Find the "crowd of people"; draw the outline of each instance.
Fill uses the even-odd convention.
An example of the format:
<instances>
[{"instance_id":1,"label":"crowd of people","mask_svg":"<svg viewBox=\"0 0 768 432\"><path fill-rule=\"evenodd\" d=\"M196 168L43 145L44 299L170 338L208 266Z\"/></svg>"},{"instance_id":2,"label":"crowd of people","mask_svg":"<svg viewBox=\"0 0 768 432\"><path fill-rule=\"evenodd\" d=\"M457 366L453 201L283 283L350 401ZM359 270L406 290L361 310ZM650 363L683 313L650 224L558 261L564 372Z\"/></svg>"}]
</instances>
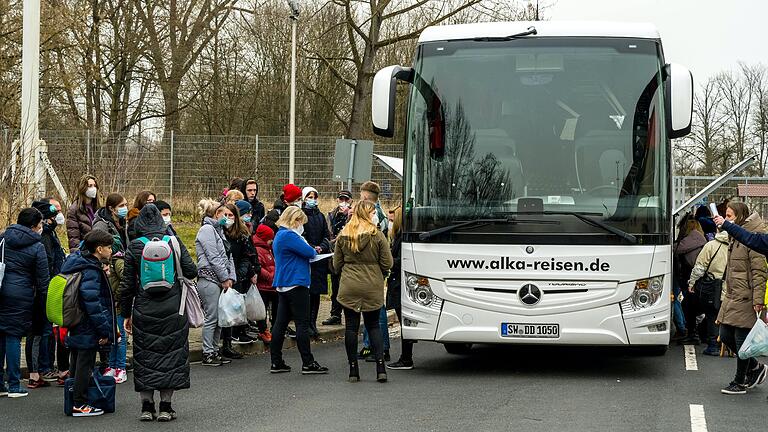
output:
<instances>
[{"instance_id":1,"label":"crowd of people","mask_svg":"<svg viewBox=\"0 0 768 432\"><path fill-rule=\"evenodd\" d=\"M187 291L182 281L194 280L204 316L202 327L202 366L220 367L244 356L235 346L262 342L270 348L272 374L292 371L281 355L285 338L295 338L305 375L329 372L311 353L311 339L319 337L318 326L321 296L331 293L331 315L321 325L344 324L350 383L360 381L359 360L376 362L376 381L387 382L387 369L413 369L412 346L404 341L400 360L390 363L387 308L395 309L400 320L400 207L390 210L388 218L378 200L380 189L374 181L362 184L357 202L349 189L338 192L334 210L325 215L320 209L320 193L314 188L286 184L269 212L260 200L258 183L253 179L234 178L221 197L199 201L200 225L195 240L196 263L174 228L172 207L151 191L142 191L130 201L120 193L103 193L96 178L87 174L80 180L76 199L66 211L54 198L40 199L18 212L17 222L0 234L4 274L0 280L0 396L26 397L30 388L72 385L72 415L80 418L104 414L87 399L92 373L114 378L116 385L128 381L127 342L131 339L133 382L141 403L140 421L172 421L177 415L171 403L175 391L190 388L189 343L189 317L183 309ZM45 308L50 280L58 275L76 275L80 320L68 328L50 322ZM228 289L244 295L255 286L268 312L266 319L232 327L220 326L219 299ZM24 385L21 369L22 339L29 378ZM59 240L58 227L66 228L66 251ZM363 349L357 351L361 320L364 325Z\"/></svg>"},{"instance_id":2,"label":"crowd of people","mask_svg":"<svg viewBox=\"0 0 768 432\"><path fill-rule=\"evenodd\" d=\"M706 344L703 355L735 357L758 319L765 320L765 306L766 284L768 276L765 256L768 252L768 242L767 227L759 214L751 211L744 202L725 202L717 206L717 215L712 215L706 206L699 207L695 213L685 215L678 224L678 235L674 249L674 259L673 322L678 332L672 338L683 344ZM768 367L754 358L743 359L738 356L734 379L720 391L725 395L741 395L764 382L768 373Z\"/></svg>"}]
</instances>

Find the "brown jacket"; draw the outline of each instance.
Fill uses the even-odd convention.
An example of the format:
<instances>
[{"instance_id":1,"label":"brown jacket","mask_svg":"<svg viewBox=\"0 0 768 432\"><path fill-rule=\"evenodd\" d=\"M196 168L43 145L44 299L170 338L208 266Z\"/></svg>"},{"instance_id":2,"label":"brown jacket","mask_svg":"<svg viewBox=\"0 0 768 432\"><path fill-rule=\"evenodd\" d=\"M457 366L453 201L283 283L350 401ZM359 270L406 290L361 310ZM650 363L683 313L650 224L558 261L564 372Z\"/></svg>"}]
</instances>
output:
<instances>
[{"instance_id":1,"label":"brown jacket","mask_svg":"<svg viewBox=\"0 0 768 432\"><path fill-rule=\"evenodd\" d=\"M385 275L392 268L393 260L388 241L382 232L377 230L374 234L361 234L359 241L360 252L355 253L351 251L349 237L338 237L333 258L333 266L341 275L339 292L337 298L340 304L347 308L362 312L378 310L384 306Z\"/></svg>"},{"instance_id":2,"label":"brown jacket","mask_svg":"<svg viewBox=\"0 0 768 432\"><path fill-rule=\"evenodd\" d=\"M725 295L717 319L720 323L742 328L750 328L756 323L756 315L752 306L763 305L766 289L766 260L764 256L748 248L737 241L731 239L726 275L726 282ZM765 226L761 218L756 212L748 217L742 227L749 231L762 233L766 232Z\"/></svg>"},{"instance_id":3,"label":"brown jacket","mask_svg":"<svg viewBox=\"0 0 768 432\"><path fill-rule=\"evenodd\" d=\"M66 223L66 228L68 237L68 241L70 253L74 253L78 248L85 235L92 230L92 220L88 215L86 209L81 206L78 200L69 207L67 212ZM93 215L94 217L97 209L93 209Z\"/></svg>"}]
</instances>

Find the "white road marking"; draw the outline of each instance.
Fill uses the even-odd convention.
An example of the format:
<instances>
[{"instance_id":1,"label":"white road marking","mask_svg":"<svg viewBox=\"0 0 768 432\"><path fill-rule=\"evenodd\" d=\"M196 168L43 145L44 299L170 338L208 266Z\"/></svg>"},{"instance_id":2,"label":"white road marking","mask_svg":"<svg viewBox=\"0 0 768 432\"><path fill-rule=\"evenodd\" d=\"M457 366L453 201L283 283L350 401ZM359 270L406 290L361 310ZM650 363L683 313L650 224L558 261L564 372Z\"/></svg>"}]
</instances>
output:
<instances>
[{"instance_id":1,"label":"white road marking","mask_svg":"<svg viewBox=\"0 0 768 432\"><path fill-rule=\"evenodd\" d=\"M691 432L707 432L707 427L704 409L703 405L690 404Z\"/></svg>"},{"instance_id":2,"label":"white road marking","mask_svg":"<svg viewBox=\"0 0 768 432\"><path fill-rule=\"evenodd\" d=\"M695 346L691 345L684 345L685 358L685 362L686 370L691 371L698 371L698 366L696 356Z\"/></svg>"}]
</instances>

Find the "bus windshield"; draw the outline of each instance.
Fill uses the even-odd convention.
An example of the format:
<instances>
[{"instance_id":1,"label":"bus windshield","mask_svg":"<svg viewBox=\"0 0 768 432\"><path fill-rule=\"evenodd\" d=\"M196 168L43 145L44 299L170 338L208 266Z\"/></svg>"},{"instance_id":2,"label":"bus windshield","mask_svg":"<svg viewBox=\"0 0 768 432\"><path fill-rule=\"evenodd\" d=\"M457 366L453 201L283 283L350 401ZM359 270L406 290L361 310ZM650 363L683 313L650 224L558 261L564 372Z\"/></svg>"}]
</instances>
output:
<instances>
[{"instance_id":1,"label":"bus windshield","mask_svg":"<svg viewBox=\"0 0 768 432\"><path fill-rule=\"evenodd\" d=\"M531 242L531 235L563 243L563 236L578 235L581 243L616 243L622 240L594 224L586 224L572 216L575 212L637 237L641 243L667 243L669 230L669 143L664 128L663 87L664 73L658 41L620 38L533 38L508 41L455 41L423 43L418 47L409 106L404 170L406 211L405 233L423 233L473 220L506 217L492 223L468 224L439 236L433 236L427 241L476 242L478 234L502 243Z\"/></svg>"}]
</instances>

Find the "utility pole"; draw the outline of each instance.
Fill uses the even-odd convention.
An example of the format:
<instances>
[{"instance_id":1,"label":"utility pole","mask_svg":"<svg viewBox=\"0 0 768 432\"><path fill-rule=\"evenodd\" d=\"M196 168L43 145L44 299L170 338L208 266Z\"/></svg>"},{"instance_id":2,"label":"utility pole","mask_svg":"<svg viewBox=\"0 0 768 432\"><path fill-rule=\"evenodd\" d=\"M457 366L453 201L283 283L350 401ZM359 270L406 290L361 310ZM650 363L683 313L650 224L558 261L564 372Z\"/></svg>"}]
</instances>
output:
<instances>
[{"instance_id":1,"label":"utility pole","mask_svg":"<svg viewBox=\"0 0 768 432\"><path fill-rule=\"evenodd\" d=\"M21 161L25 193L31 195L24 198L30 199L37 195L45 193L44 185L45 177L38 172L42 168L38 161L39 143L39 131L38 127L39 105L40 19L40 0L23 0L23 40L22 63L21 128L20 138L21 148ZM39 183L42 177L42 185Z\"/></svg>"},{"instance_id":2,"label":"utility pole","mask_svg":"<svg viewBox=\"0 0 768 432\"><path fill-rule=\"evenodd\" d=\"M297 0L287 0L291 9L292 31L291 59L290 108L289 147L289 183L295 184L295 131L296 127L295 123L296 109L296 78L297 34L297 24L300 12Z\"/></svg>"}]
</instances>

